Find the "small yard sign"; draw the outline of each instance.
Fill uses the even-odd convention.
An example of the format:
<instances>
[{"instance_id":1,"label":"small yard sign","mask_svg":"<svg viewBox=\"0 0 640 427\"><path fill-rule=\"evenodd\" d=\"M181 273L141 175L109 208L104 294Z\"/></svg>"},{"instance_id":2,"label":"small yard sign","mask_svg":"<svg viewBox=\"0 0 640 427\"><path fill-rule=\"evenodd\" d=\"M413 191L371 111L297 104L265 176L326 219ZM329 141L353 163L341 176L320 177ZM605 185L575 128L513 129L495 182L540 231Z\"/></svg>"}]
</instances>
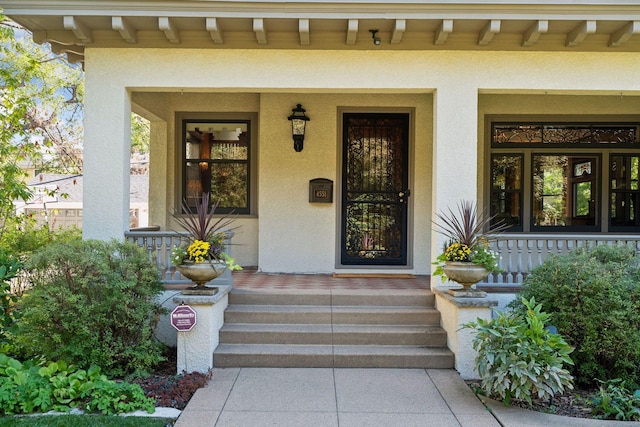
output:
<instances>
[{"instance_id":1,"label":"small yard sign","mask_svg":"<svg viewBox=\"0 0 640 427\"><path fill-rule=\"evenodd\" d=\"M181 332L186 332L191 330L195 326L197 322L197 318L196 313L190 306L186 305L178 305L171 313L171 325L177 330Z\"/></svg>"}]
</instances>

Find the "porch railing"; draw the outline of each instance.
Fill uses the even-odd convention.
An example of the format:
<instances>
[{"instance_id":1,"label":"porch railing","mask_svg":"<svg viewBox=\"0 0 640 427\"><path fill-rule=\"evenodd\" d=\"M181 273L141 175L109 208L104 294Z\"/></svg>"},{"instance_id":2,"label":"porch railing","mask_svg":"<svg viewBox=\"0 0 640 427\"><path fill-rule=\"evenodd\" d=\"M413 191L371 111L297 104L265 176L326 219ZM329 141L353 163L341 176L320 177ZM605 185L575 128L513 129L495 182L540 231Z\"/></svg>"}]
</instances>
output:
<instances>
[{"instance_id":1,"label":"porch railing","mask_svg":"<svg viewBox=\"0 0 640 427\"><path fill-rule=\"evenodd\" d=\"M187 243L189 235L185 232L163 231L129 231L125 233L125 238L129 241L136 243L147 250L150 259L156 263L161 279L164 284L179 284L190 283L190 280L181 275L179 271L172 265L170 257L172 248ZM225 232L225 238L226 251L230 256L231 240L234 232ZM215 281L222 282L231 281L231 275L228 270Z\"/></svg>"},{"instance_id":2,"label":"porch railing","mask_svg":"<svg viewBox=\"0 0 640 427\"><path fill-rule=\"evenodd\" d=\"M491 275L483 284L492 286L507 285L518 285L523 281L533 268L541 264L549 254L564 254L577 247L591 247L606 244L623 244L633 246L640 256L640 235L636 236L604 234L593 235L547 234L501 234L497 240L491 243L491 250L499 254L500 258L500 266L505 272ZM181 275L171 263L170 258L172 248L187 242L188 235L184 233L165 231L130 231L125 233L126 239L136 243L147 250L150 258L156 263L162 281L166 284L180 284L190 282ZM226 247L231 249L231 239L234 233L227 233Z\"/></svg>"},{"instance_id":3,"label":"porch railing","mask_svg":"<svg viewBox=\"0 0 640 427\"><path fill-rule=\"evenodd\" d=\"M640 236L618 235L607 234L587 235L553 234L501 234L498 239L491 244L491 250L498 253L500 257L500 267L505 271L502 273L490 275L484 284L495 285L516 285L521 283L531 271L535 267L541 264L549 254L564 254L577 247L592 247L606 244L611 245L622 244L633 246L640 256Z\"/></svg>"}]
</instances>

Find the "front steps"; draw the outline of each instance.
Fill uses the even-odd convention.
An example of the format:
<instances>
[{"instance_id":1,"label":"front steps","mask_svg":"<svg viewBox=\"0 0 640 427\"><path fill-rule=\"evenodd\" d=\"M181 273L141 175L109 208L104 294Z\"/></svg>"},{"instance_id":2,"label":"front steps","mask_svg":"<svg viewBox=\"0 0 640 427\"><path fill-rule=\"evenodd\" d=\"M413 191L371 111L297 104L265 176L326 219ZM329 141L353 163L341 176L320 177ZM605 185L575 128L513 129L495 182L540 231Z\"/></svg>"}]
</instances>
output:
<instances>
[{"instance_id":1,"label":"front steps","mask_svg":"<svg viewBox=\"0 0 640 427\"><path fill-rule=\"evenodd\" d=\"M291 291L261 293L234 289L229 295L229 306L225 313L225 323L220 332L220 344L214 353L214 367L308 367L453 368L454 355L446 346L446 332L439 326L440 314L434 307L435 297L431 292L423 290L351 291L313 292L291 293Z\"/></svg>"}]
</instances>

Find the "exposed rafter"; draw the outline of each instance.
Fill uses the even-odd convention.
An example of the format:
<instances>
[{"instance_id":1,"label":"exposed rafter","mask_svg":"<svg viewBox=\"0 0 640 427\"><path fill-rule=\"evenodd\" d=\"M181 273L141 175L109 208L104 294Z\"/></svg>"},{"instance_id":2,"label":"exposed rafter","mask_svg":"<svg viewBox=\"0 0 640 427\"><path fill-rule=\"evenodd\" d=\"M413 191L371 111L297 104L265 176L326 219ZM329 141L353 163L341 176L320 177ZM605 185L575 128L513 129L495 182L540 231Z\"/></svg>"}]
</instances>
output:
<instances>
[{"instance_id":1,"label":"exposed rafter","mask_svg":"<svg viewBox=\"0 0 640 427\"><path fill-rule=\"evenodd\" d=\"M300 39L300 44L304 46L308 46L310 43L310 26L309 19L299 19L299 23L298 23Z\"/></svg>"},{"instance_id":2,"label":"exposed rafter","mask_svg":"<svg viewBox=\"0 0 640 427\"><path fill-rule=\"evenodd\" d=\"M171 19L167 17L158 17L158 23L159 29L164 32L165 36L169 42L174 43L180 43L179 35L177 28Z\"/></svg>"},{"instance_id":3,"label":"exposed rafter","mask_svg":"<svg viewBox=\"0 0 640 427\"><path fill-rule=\"evenodd\" d=\"M592 34L596 32L596 20L589 20L583 22L577 26L571 31L567 35L565 45L567 47L574 47L580 44L585 39L588 34Z\"/></svg>"},{"instance_id":4,"label":"exposed rafter","mask_svg":"<svg viewBox=\"0 0 640 427\"><path fill-rule=\"evenodd\" d=\"M78 20L73 16L63 16L63 22L64 28L73 32L76 37L84 43L92 43L93 40L91 31L88 27Z\"/></svg>"},{"instance_id":5,"label":"exposed rafter","mask_svg":"<svg viewBox=\"0 0 640 427\"><path fill-rule=\"evenodd\" d=\"M501 25L501 21L493 19L489 21L481 31L478 38L478 46L485 46L489 44L493 38L495 34L500 32Z\"/></svg>"},{"instance_id":6,"label":"exposed rafter","mask_svg":"<svg viewBox=\"0 0 640 427\"><path fill-rule=\"evenodd\" d=\"M404 19L396 19L394 23L394 26L391 39L390 42L392 44L399 44L402 40L404 33L406 30L406 20Z\"/></svg>"},{"instance_id":7,"label":"exposed rafter","mask_svg":"<svg viewBox=\"0 0 640 427\"><path fill-rule=\"evenodd\" d=\"M360 22L356 19L350 19L348 22L347 36L346 40L346 44L349 45L354 45L356 42L359 23Z\"/></svg>"},{"instance_id":8,"label":"exposed rafter","mask_svg":"<svg viewBox=\"0 0 640 427\"><path fill-rule=\"evenodd\" d=\"M213 17L209 17L211 18L206 18L206 28L210 35L210 36L214 43L219 44L223 44L224 42L223 36L221 31L218 26L217 18Z\"/></svg>"},{"instance_id":9,"label":"exposed rafter","mask_svg":"<svg viewBox=\"0 0 640 427\"><path fill-rule=\"evenodd\" d=\"M123 17L115 16L112 19L112 29L119 32L121 37L128 43L136 43L136 31L134 27L126 20Z\"/></svg>"},{"instance_id":10,"label":"exposed rafter","mask_svg":"<svg viewBox=\"0 0 640 427\"><path fill-rule=\"evenodd\" d=\"M610 47L618 47L625 43L630 39L632 35L640 34L640 21L631 21L617 31L610 35L610 39L608 45Z\"/></svg>"},{"instance_id":11,"label":"exposed rafter","mask_svg":"<svg viewBox=\"0 0 640 427\"><path fill-rule=\"evenodd\" d=\"M434 43L436 45L442 45L447 41L449 34L453 33L453 28L454 24L452 19L443 19L435 32Z\"/></svg>"},{"instance_id":12,"label":"exposed rafter","mask_svg":"<svg viewBox=\"0 0 640 427\"><path fill-rule=\"evenodd\" d=\"M538 20L525 31L522 38L522 47L528 47L533 46L538 40L541 34L547 33L549 24L549 20Z\"/></svg>"},{"instance_id":13,"label":"exposed rafter","mask_svg":"<svg viewBox=\"0 0 640 427\"><path fill-rule=\"evenodd\" d=\"M264 24L264 18L253 18L253 32L255 33L256 39L258 44L267 44L267 36Z\"/></svg>"}]
</instances>

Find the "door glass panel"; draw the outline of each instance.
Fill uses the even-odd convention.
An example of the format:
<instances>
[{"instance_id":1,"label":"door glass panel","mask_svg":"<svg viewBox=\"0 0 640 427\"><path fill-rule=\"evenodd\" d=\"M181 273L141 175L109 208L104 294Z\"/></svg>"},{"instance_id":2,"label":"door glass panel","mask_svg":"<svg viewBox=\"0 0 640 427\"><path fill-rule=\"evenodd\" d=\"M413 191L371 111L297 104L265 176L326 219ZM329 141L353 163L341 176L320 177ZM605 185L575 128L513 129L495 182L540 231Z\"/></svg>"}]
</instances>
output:
<instances>
[{"instance_id":1,"label":"door glass panel","mask_svg":"<svg viewBox=\"0 0 640 427\"><path fill-rule=\"evenodd\" d=\"M512 227L513 231L521 226L521 207L522 155L495 155L492 159L491 208L492 224L502 223Z\"/></svg>"},{"instance_id":2,"label":"door glass panel","mask_svg":"<svg viewBox=\"0 0 640 427\"><path fill-rule=\"evenodd\" d=\"M611 156L610 177L610 225L613 227L636 227L640 226L639 210L640 191L639 186L639 170L640 156L630 155L616 155Z\"/></svg>"}]
</instances>

